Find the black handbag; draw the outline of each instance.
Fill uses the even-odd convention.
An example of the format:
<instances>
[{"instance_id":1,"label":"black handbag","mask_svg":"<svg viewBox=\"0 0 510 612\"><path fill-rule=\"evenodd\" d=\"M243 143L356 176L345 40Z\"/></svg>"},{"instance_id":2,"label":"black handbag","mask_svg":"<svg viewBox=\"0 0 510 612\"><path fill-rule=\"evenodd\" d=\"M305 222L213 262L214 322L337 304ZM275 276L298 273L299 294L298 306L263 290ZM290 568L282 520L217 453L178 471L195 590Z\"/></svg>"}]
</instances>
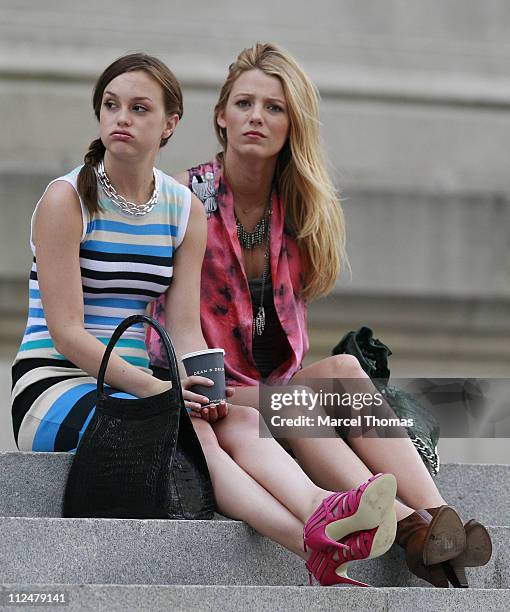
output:
<instances>
[{"instance_id":1,"label":"black handbag","mask_svg":"<svg viewBox=\"0 0 510 612\"><path fill-rule=\"evenodd\" d=\"M77 449L68 478L64 498L63 517L204 519L210 519L214 516L215 503L211 480L203 452L184 404L174 349L168 333L156 320L144 315L134 315L123 321L115 330L106 348L98 374L96 410ZM104 379L109 357L117 341L126 329L139 322L153 326L162 340L168 359L172 388L156 396L137 399L127 399L104 394Z\"/></svg>"},{"instance_id":2,"label":"black handbag","mask_svg":"<svg viewBox=\"0 0 510 612\"><path fill-rule=\"evenodd\" d=\"M417 401L414 396L388 383L390 376L387 361L392 352L386 345L374 337L371 329L363 326L356 332L352 331L346 334L334 348L332 354L350 354L357 358L362 368L373 381L375 385L385 398L397 417L404 419L412 419L415 425L406 428L409 436L426 467L433 476L439 472L439 458L437 448L440 433L439 424L433 415Z\"/></svg>"}]
</instances>

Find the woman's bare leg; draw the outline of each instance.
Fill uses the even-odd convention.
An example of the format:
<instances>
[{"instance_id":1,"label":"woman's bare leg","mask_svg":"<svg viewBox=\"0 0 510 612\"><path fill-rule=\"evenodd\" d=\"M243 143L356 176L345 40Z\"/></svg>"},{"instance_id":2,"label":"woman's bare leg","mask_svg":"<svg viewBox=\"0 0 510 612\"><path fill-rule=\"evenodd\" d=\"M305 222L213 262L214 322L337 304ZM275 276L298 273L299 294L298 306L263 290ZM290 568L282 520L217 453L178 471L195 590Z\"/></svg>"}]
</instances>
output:
<instances>
[{"instance_id":1,"label":"woman's bare leg","mask_svg":"<svg viewBox=\"0 0 510 612\"><path fill-rule=\"evenodd\" d=\"M389 472L394 474L397 480L399 498L411 508L418 509L436 507L446 503L440 493L412 443L408 437L382 439L371 437L351 437L349 442L353 450L369 469L379 472ZM296 382L304 382L304 379L309 379L313 387L313 379L353 379L357 378L366 379L367 383L372 386L372 393L377 391L366 374L362 369L356 359L348 355L338 355L317 362L297 373L293 379Z\"/></svg>"},{"instance_id":2,"label":"woman's bare leg","mask_svg":"<svg viewBox=\"0 0 510 612\"><path fill-rule=\"evenodd\" d=\"M285 439L286 444L291 447L303 471L310 477L312 481L324 490L330 489L336 491L349 490L357 487L362 483L367 481L373 474L345 442L337 437L331 438L301 438ZM255 387L239 389L235 396L236 400L251 402L258 405L258 391ZM236 461L244 462L243 456L246 449L241 446L236 450L229 447L235 444L242 437L234 432L230 441L224 439L221 443L222 447L227 447L229 453L236 452ZM411 509L396 500L395 509L398 521L412 513ZM248 460L257 466L259 459L259 453L255 450L252 462L248 451ZM289 461L295 465L288 454L284 453ZM243 463L243 467L249 471L249 467ZM374 470L374 472L385 470ZM253 476L260 482L259 478Z\"/></svg>"},{"instance_id":3,"label":"woman's bare leg","mask_svg":"<svg viewBox=\"0 0 510 612\"><path fill-rule=\"evenodd\" d=\"M305 559L310 555L303 551L303 523L244 471L219 445L215 434L211 426L206 422L199 419L192 419L193 424L206 458L213 485L217 506L221 513L232 518L242 520L264 535Z\"/></svg>"},{"instance_id":4,"label":"woman's bare leg","mask_svg":"<svg viewBox=\"0 0 510 612\"><path fill-rule=\"evenodd\" d=\"M382 472L393 473L391 469L376 468L371 471L344 441L338 438L311 439L307 438L296 438L291 440L287 440L302 468L311 479L320 486L327 487L337 490L345 490L358 487L362 482L366 482L374 473ZM413 509L396 500L395 509L398 521L413 513Z\"/></svg>"},{"instance_id":5,"label":"woman's bare leg","mask_svg":"<svg viewBox=\"0 0 510 612\"><path fill-rule=\"evenodd\" d=\"M212 426L217 437L220 447L226 451L239 466L282 504L304 524L322 500L333 492L322 488L313 483L299 466L269 434L264 423L260 419L258 411L250 407L231 405L227 417L216 422ZM260 426L268 437L260 437Z\"/></svg>"},{"instance_id":6,"label":"woman's bare leg","mask_svg":"<svg viewBox=\"0 0 510 612\"><path fill-rule=\"evenodd\" d=\"M404 503L396 501L395 507L398 521L406 517L415 509L439 506L446 503L443 499L409 438L378 439L374 438L353 438L349 440L352 448L338 437L329 438L288 438L284 441L290 446L303 469L318 486L335 490L344 490L356 487L367 480L373 473L382 472L393 473L397 480L399 496ZM303 369L293 377L294 382L313 386L313 379L354 378L368 378L354 358L344 355L325 359ZM257 387L242 387L236 389L233 401L259 408L259 392Z\"/></svg>"}]
</instances>

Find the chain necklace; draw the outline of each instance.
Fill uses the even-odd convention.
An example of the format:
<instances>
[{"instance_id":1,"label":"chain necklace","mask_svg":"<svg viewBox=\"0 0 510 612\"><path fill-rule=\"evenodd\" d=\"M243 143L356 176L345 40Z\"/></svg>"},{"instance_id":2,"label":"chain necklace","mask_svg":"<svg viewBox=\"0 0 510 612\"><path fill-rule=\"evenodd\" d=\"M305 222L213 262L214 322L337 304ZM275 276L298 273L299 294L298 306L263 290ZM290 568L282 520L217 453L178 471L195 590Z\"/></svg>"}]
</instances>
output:
<instances>
[{"instance_id":1,"label":"chain necklace","mask_svg":"<svg viewBox=\"0 0 510 612\"><path fill-rule=\"evenodd\" d=\"M237 234L240 245L243 249L251 250L258 246L263 244L265 238L265 242L264 265L262 277L260 303L257 310L257 314L254 316L252 324L252 338L256 335L261 336L265 328L265 318L264 299L265 287L270 269L270 231L272 211L272 193L270 193L268 203L264 215L251 232L246 231L234 211L237 228Z\"/></svg>"},{"instance_id":2,"label":"chain necklace","mask_svg":"<svg viewBox=\"0 0 510 612\"><path fill-rule=\"evenodd\" d=\"M270 224L272 212L271 205L270 203L267 215L267 224L266 243L264 257L264 266L262 278L260 304L256 315L253 319L252 328L252 338L256 335L261 336L265 327L265 320L264 297L265 286L268 276L270 273Z\"/></svg>"},{"instance_id":3,"label":"chain necklace","mask_svg":"<svg viewBox=\"0 0 510 612\"><path fill-rule=\"evenodd\" d=\"M236 215L237 233L240 244L243 249L250 250L262 244L265 237L264 267L262 277L260 301L257 312L252 321L252 338L256 335L261 336L265 327L265 318L264 299L265 287L270 269L270 233L272 210L272 202L270 197L267 209L263 217L252 232L246 232Z\"/></svg>"},{"instance_id":4,"label":"chain necklace","mask_svg":"<svg viewBox=\"0 0 510 612\"><path fill-rule=\"evenodd\" d=\"M237 229L237 234L241 247L245 249L250 250L262 244L268 230L271 205L271 200L270 200L263 217L256 225L252 232L246 231L235 213Z\"/></svg>"},{"instance_id":5,"label":"chain necklace","mask_svg":"<svg viewBox=\"0 0 510 612\"><path fill-rule=\"evenodd\" d=\"M157 202L159 195L159 182L157 172L153 168L154 185L154 189L150 199L144 204L138 205L127 200L117 192L106 173L103 159L98 164L96 172L100 185L107 196L120 211L125 214L137 216L142 216L148 214L154 207Z\"/></svg>"}]
</instances>

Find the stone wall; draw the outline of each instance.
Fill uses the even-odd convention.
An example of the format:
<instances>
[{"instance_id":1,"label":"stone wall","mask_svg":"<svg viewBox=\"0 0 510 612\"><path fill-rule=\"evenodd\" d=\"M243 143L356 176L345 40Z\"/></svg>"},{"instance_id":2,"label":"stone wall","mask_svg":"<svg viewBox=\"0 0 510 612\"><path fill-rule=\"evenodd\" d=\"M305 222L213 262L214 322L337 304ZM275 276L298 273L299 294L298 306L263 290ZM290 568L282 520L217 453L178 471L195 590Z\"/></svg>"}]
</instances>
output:
<instances>
[{"instance_id":1,"label":"stone wall","mask_svg":"<svg viewBox=\"0 0 510 612\"><path fill-rule=\"evenodd\" d=\"M423 0L383 0L363 3L347 0L260 2L244 5L225 0L213 3L153 0L145 5L132 0L79 3L56 0L2 0L0 10L0 102L3 114L0 154L0 354L11 354L23 327L26 276L30 263L28 228L32 209L48 180L77 165L97 130L89 101L94 79L108 62L126 51L143 50L160 55L174 70L184 86L185 114L174 138L162 152L158 164L164 171L174 172L213 155L217 148L211 125L212 108L227 67L239 50L258 40L274 40L293 52L319 87L322 98L323 135L336 182L344 197L352 278L343 277L332 297L311 307L313 358L327 354L332 340L347 330L369 322L395 351L393 370L397 375L505 375L510 369L510 237L510 185L507 144L510 140L510 83L508 79L510 6L505 0L448 0L432 4Z\"/></svg>"}]
</instances>

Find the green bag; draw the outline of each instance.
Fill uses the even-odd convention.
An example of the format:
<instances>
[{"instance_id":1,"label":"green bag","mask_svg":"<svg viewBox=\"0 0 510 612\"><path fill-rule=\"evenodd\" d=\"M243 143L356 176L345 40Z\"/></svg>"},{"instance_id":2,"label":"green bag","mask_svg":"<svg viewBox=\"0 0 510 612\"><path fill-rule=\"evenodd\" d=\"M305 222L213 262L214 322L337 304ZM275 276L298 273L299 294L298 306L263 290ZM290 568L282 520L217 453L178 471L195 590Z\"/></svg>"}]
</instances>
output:
<instances>
[{"instance_id":1,"label":"green bag","mask_svg":"<svg viewBox=\"0 0 510 612\"><path fill-rule=\"evenodd\" d=\"M374 338L372 330L364 325L357 332L352 331L346 334L334 348L332 354L350 354L357 358L362 368L373 381L379 391L383 394L392 409L399 418L413 419L415 425L407 428L409 436L428 470L433 476L439 472L439 458L437 448L440 432L439 424L433 415L417 401L414 396L394 386L388 384L390 373L387 363L388 358L392 353L390 349L378 339Z\"/></svg>"}]
</instances>

